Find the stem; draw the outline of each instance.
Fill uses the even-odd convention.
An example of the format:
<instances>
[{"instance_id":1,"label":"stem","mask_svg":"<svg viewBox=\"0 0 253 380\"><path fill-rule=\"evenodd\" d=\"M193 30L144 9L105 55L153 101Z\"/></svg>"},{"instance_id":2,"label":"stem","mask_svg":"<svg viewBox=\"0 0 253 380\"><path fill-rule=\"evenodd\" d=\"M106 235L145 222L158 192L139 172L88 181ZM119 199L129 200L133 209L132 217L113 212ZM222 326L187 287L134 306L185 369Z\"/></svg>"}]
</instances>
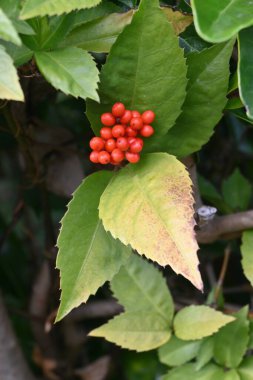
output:
<instances>
[{"instance_id":1,"label":"stem","mask_svg":"<svg viewBox=\"0 0 253 380\"><path fill-rule=\"evenodd\" d=\"M228 266L229 260L231 253L231 247L229 243L225 249L223 262L218 281L217 282L217 283L214 296L214 302L217 304L219 296L221 292L223 285L224 281Z\"/></svg>"}]
</instances>

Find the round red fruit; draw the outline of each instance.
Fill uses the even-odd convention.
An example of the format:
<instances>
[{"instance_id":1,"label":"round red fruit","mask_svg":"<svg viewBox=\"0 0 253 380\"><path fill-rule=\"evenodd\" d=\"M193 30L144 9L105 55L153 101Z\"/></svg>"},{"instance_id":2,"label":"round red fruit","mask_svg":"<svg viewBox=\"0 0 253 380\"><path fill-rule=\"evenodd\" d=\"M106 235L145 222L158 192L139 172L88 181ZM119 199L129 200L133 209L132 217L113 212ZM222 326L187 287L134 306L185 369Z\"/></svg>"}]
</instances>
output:
<instances>
[{"instance_id":1,"label":"round red fruit","mask_svg":"<svg viewBox=\"0 0 253 380\"><path fill-rule=\"evenodd\" d=\"M140 155L137 153L126 152L126 154L125 155L127 160L131 163L137 163L140 159Z\"/></svg>"},{"instance_id":2,"label":"round red fruit","mask_svg":"<svg viewBox=\"0 0 253 380\"><path fill-rule=\"evenodd\" d=\"M130 125L132 129L136 130L140 130L143 126L143 122L141 117L133 117L130 122Z\"/></svg>"},{"instance_id":3,"label":"round red fruit","mask_svg":"<svg viewBox=\"0 0 253 380\"><path fill-rule=\"evenodd\" d=\"M136 139L135 137L128 137L128 142L130 146Z\"/></svg>"},{"instance_id":4,"label":"round red fruit","mask_svg":"<svg viewBox=\"0 0 253 380\"><path fill-rule=\"evenodd\" d=\"M129 137L136 137L137 135L137 131L130 127L127 127L125 131L126 132L126 136Z\"/></svg>"},{"instance_id":5,"label":"round red fruit","mask_svg":"<svg viewBox=\"0 0 253 380\"><path fill-rule=\"evenodd\" d=\"M106 151L102 150L104 151L100 151L99 154L98 159L99 163L105 165L109 163L110 163L111 158L110 154Z\"/></svg>"},{"instance_id":6,"label":"round red fruit","mask_svg":"<svg viewBox=\"0 0 253 380\"><path fill-rule=\"evenodd\" d=\"M112 152L116 147L116 140L112 138L110 139L108 139L105 143L105 148L107 152Z\"/></svg>"},{"instance_id":7,"label":"round red fruit","mask_svg":"<svg viewBox=\"0 0 253 380\"><path fill-rule=\"evenodd\" d=\"M117 138L122 137L125 135L125 129L123 125L119 124L115 125L112 129L112 133L113 137Z\"/></svg>"},{"instance_id":8,"label":"round red fruit","mask_svg":"<svg viewBox=\"0 0 253 380\"><path fill-rule=\"evenodd\" d=\"M90 141L90 148L93 150L97 151L101 151L104 147L104 142L102 138L100 137L93 137Z\"/></svg>"},{"instance_id":9,"label":"round red fruit","mask_svg":"<svg viewBox=\"0 0 253 380\"><path fill-rule=\"evenodd\" d=\"M119 149L117 148L113 150L111 154L111 158L113 162L118 163L122 162L124 160L125 156L124 153Z\"/></svg>"},{"instance_id":10,"label":"round red fruit","mask_svg":"<svg viewBox=\"0 0 253 380\"><path fill-rule=\"evenodd\" d=\"M131 121L132 117L132 112L129 110L125 110L124 114L123 115L120 120L121 123L123 124L127 124Z\"/></svg>"},{"instance_id":11,"label":"round red fruit","mask_svg":"<svg viewBox=\"0 0 253 380\"><path fill-rule=\"evenodd\" d=\"M132 112L132 117L141 117L141 116L140 112L139 112L135 110L133 111Z\"/></svg>"},{"instance_id":12,"label":"round red fruit","mask_svg":"<svg viewBox=\"0 0 253 380\"><path fill-rule=\"evenodd\" d=\"M130 145L130 152L133 153L140 153L142 151L143 147L143 140L139 138L136 138L135 141L133 141Z\"/></svg>"},{"instance_id":13,"label":"round red fruit","mask_svg":"<svg viewBox=\"0 0 253 380\"><path fill-rule=\"evenodd\" d=\"M108 127L102 127L100 131L100 133L101 137L105 140L111 139L113 137L112 134L112 129Z\"/></svg>"},{"instance_id":14,"label":"round red fruit","mask_svg":"<svg viewBox=\"0 0 253 380\"><path fill-rule=\"evenodd\" d=\"M154 130L152 126L148 125L144 125L140 131L141 136L145 137L149 137L153 135L154 134Z\"/></svg>"},{"instance_id":15,"label":"round red fruit","mask_svg":"<svg viewBox=\"0 0 253 380\"><path fill-rule=\"evenodd\" d=\"M99 161L98 156L99 158L99 152L97 151L92 151L90 154L90 161L94 163L98 163Z\"/></svg>"},{"instance_id":16,"label":"round red fruit","mask_svg":"<svg viewBox=\"0 0 253 380\"><path fill-rule=\"evenodd\" d=\"M122 117L125 111L125 107L123 103L118 102L114 104L112 108L112 112L113 116L118 117Z\"/></svg>"},{"instance_id":17,"label":"round red fruit","mask_svg":"<svg viewBox=\"0 0 253 380\"><path fill-rule=\"evenodd\" d=\"M148 111L143 112L142 117L141 115L144 124L150 124L154 121L155 117L155 113L152 111L150 110L146 110Z\"/></svg>"},{"instance_id":18,"label":"round red fruit","mask_svg":"<svg viewBox=\"0 0 253 380\"><path fill-rule=\"evenodd\" d=\"M110 113L105 113L101 115L101 120L102 124L108 127L110 127L114 125L115 125L116 121L115 117Z\"/></svg>"},{"instance_id":19,"label":"round red fruit","mask_svg":"<svg viewBox=\"0 0 253 380\"><path fill-rule=\"evenodd\" d=\"M114 162L112 158L111 157L110 164L111 164L115 166L119 164L119 163Z\"/></svg>"},{"instance_id":20,"label":"round red fruit","mask_svg":"<svg viewBox=\"0 0 253 380\"><path fill-rule=\"evenodd\" d=\"M127 138L125 137L119 137L117 140L117 148L118 148L122 151L126 151L129 147L129 143Z\"/></svg>"}]
</instances>

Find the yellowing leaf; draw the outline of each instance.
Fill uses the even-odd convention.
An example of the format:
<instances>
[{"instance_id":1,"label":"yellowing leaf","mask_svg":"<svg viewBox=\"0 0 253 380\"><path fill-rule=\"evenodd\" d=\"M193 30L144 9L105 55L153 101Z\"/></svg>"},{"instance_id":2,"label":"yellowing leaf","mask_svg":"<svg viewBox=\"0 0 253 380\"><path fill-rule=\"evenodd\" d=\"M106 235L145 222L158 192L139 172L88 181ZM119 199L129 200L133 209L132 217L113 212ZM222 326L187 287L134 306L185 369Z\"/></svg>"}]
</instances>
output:
<instances>
[{"instance_id":1,"label":"yellowing leaf","mask_svg":"<svg viewBox=\"0 0 253 380\"><path fill-rule=\"evenodd\" d=\"M186 15L178 11L174 11L172 8L168 7L167 7L162 8L162 9L166 16L168 20L172 25L177 35L178 35L184 31L193 21L193 17L190 15Z\"/></svg>"},{"instance_id":2,"label":"yellowing leaf","mask_svg":"<svg viewBox=\"0 0 253 380\"><path fill-rule=\"evenodd\" d=\"M176 336L183 340L193 340L200 339L207 336L211 335L216 332L222 327L231 322L236 318L226 315L207 306L193 306L185 307L185 308L178 312L174 320L174 327Z\"/></svg>"},{"instance_id":3,"label":"yellowing leaf","mask_svg":"<svg viewBox=\"0 0 253 380\"><path fill-rule=\"evenodd\" d=\"M129 244L141 254L163 266L170 265L175 272L181 274L192 282L198 289L202 289L202 282L198 267L197 251L198 247L194 234L193 199L191 192L191 181L184 165L173 156L163 153L155 153L142 156L140 163L133 165L129 165L117 173L104 192L100 200L99 215L103 222L105 229L111 232L114 237L120 239L125 245Z\"/></svg>"},{"instance_id":4,"label":"yellowing leaf","mask_svg":"<svg viewBox=\"0 0 253 380\"><path fill-rule=\"evenodd\" d=\"M11 57L7 54L4 48L0 44L0 99L14 100L19 101L24 101L24 97L22 89L20 85L18 76Z\"/></svg>"},{"instance_id":5,"label":"yellowing leaf","mask_svg":"<svg viewBox=\"0 0 253 380\"><path fill-rule=\"evenodd\" d=\"M241 248L242 256L242 265L244 272L245 275L249 281L253 284L253 230L248 230L243 233L242 244Z\"/></svg>"},{"instance_id":6,"label":"yellowing leaf","mask_svg":"<svg viewBox=\"0 0 253 380\"><path fill-rule=\"evenodd\" d=\"M157 348L165 343L170 339L171 333L168 324L163 318L158 316L157 313L153 313L148 311L139 311L135 312L127 312L115 317L106 324L92 331L89 335L95 337L104 337L109 341L115 343L121 347L135 350L139 352L151 350Z\"/></svg>"}]
</instances>

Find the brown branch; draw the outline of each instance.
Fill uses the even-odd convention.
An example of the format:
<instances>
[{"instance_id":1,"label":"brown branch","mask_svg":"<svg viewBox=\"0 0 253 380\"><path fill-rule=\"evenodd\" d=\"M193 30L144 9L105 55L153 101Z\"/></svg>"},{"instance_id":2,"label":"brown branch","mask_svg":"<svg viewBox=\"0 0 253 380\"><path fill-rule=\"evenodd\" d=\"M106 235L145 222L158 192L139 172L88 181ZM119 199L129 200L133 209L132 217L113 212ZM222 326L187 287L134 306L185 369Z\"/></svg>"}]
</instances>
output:
<instances>
[{"instance_id":1,"label":"brown branch","mask_svg":"<svg viewBox=\"0 0 253 380\"><path fill-rule=\"evenodd\" d=\"M27 365L24 358L16 338L12 327L10 323L4 303L2 297L0 292L0 379L5 380L35 380Z\"/></svg>"},{"instance_id":2,"label":"brown branch","mask_svg":"<svg viewBox=\"0 0 253 380\"><path fill-rule=\"evenodd\" d=\"M224 216L218 216L213 219L200 228L197 232L197 239L199 243L207 244L222 239L233 239L240 236L243 231L249 229L253 229L253 210L232 214Z\"/></svg>"}]
</instances>

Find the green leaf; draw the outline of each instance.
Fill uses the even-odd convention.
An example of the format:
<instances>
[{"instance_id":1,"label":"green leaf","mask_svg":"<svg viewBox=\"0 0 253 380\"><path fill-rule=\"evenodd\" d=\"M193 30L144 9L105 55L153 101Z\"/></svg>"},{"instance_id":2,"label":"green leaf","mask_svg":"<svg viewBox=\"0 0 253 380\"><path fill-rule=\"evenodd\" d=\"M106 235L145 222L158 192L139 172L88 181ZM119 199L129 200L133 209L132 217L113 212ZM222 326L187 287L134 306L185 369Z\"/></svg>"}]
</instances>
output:
<instances>
[{"instance_id":1,"label":"green leaf","mask_svg":"<svg viewBox=\"0 0 253 380\"><path fill-rule=\"evenodd\" d=\"M236 35L238 31L247 27L253 24L252 4L251 0L205 0L207 1L199 0L192 0L191 2L196 30L203 39L212 42L216 43L225 41Z\"/></svg>"},{"instance_id":2,"label":"green leaf","mask_svg":"<svg viewBox=\"0 0 253 380\"><path fill-rule=\"evenodd\" d=\"M197 355L196 362L196 370L199 370L203 368L206 364L210 362L213 356L214 340L214 338L212 337L208 337L208 338L203 340L201 343L201 345Z\"/></svg>"},{"instance_id":3,"label":"green leaf","mask_svg":"<svg viewBox=\"0 0 253 380\"><path fill-rule=\"evenodd\" d=\"M250 282L252 285L253 283L253 230L243 231L241 250L242 258L242 265L244 273L246 277Z\"/></svg>"},{"instance_id":4,"label":"green leaf","mask_svg":"<svg viewBox=\"0 0 253 380\"><path fill-rule=\"evenodd\" d=\"M200 339L204 337L209 336L213 334L218 331L221 327L233 321L235 318L224 314L209 307L203 305L199 306L191 305L193 306L186 307L178 312L174 320L174 327L176 336L183 340L191 340Z\"/></svg>"},{"instance_id":5,"label":"green leaf","mask_svg":"<svg viewBox=\"0 0 253 380\"><path fill-rule=\"evenodd\" d=\"M17 18L19 13L20 0L1 0L0 2L1 8L4 12L9 18Z\"/></svg>"},{"instance_id":6,"label":"green leaf","mask_svg":"<svg viewBox=\"0 0 253 380\"><path fill-rule=\"evenodd\" d=\"M101 97L101 105L88 101L88 113L93 129L98 135L100 127L100 115L105 109L109 110L114 101L122 101L130 109L137 109L142 112L146 109L153 109L156 114L154 125L156 133L150 140L155 139L155 135L163 135L171 128L179 114L185 97L186 77L186 65L183 56L183 50L179 48L177 38L165 15L159 7L158 0L142 0L139 10L135 14L131 24L125 27L115 43L101 72L101 83L99 90ZM151 143L147 140L146 147Z\"/></svg>"},{"instance_id":7,"label":"green leaf","mask_svg":"<svg viewBox=\"0 0 253 380\"><path fill-rule=\"evenodd\" d=\"M253 119L253 89L251 83L252 78L253 74L253 27L242 30L239 34L239 61L238 72L239 88L240 96L244 104L246 109L247 115L250 119ZM253 15L252 20L253 22Z\"/></svg>"},{"instance_id":8,"label":"green leaf","mask_svg":"<svg viewBox=\"0 0 253 380\"><path fill-rule=\"evenodd\" d=\"M199 52L206 48L211 47L211 44L207 42L200 38L195 29L194 24L192 24L180 35L179 39L180 41L180 47L181 45L184 49L186 54L193 52Z\"/></svg>"},{"instance_id":9,"label":"green leaf","mask_svg":"<svg viewBox=\"0 0 253 380\"><path fill-rule=\"evenodd\" d=\"M239 109L243 107L243 104L240 98L239 97L236 97L228 99L227 103L225 107L225 109L231 110L238 109Z\"/></svg>"},{"instance_id":10,"label":"green leaf","mask_svg":"<svg viewBox=\"0 0 253 380\"><path fill-rule=\"evenodd\" d=\"M103 0L102 2L95 7L88 9L84 9L77 12L75 12L75 20L74 20L72 29L73 29L80 26L85 23L92 21L99 18L102 18L107 15L115 12L121 12L121 8L115 4L113 3L108 2L108 0Z\"/></svg>"},{"instance_id":11,"label":"green leaf","mask_svg":"<svg viewBox=\"0 0 253 380\"><path fill-rule=\"evenodd\" d=\"M240 380L253 380L253 357L248 357L244 359L240 366L237 370L240 376Z\"/></svg>"},{"instance_id":12,"label":"green leaf","mask_svg":"<svg viewBox=\"0 0 253 380\"><path fill-rule=\"evenodd\" d=\"M179 156L185 156L200 149L209 139L213 133L214 128L222 116L222 112L226 104L227 100L226 96L227 92L229 76L229 61L234 43L230 41L226 44L222 44L213 46L200 52L192 53L187 56L188 74L189 81L187 87L187 94L181 113L174 126L167 135L161 142L163 148L170 153ZM161 149L159 145L156 148Z\"/></svg>"},{"instance_id":13,"label":"green leaf","mask_svg":"<svg viewBox=\"0 0 253 380\"><path fill-rule=\"evenodd\" d=\"M86 52L80 49L72 47L74 48L69 48L61 49L49 52L36 52L35 55L37 65L44 76L55 88L60 90L66 94L71 94L72 96L79 97L86 99L87 97L98 100L98 96L96 91L98 79L98 71L95 63L90 55Z\"/></svg>"},{"instance_id":14,"label":"green leaf","mask_svg":"<svg viewBox=\"0 0 253 380\"><path fill-rule=\"evenodd\" d=\"M249 323L249 338L248 347L249 349L253 349L253 320L250 320Z\"/></svg>"},{"instance_id":15,"label":"green leaf","mask_svg":"<svg viewBox=\"0 0 253 380\"><path fill-rule=\"evenodd\" d=\"M164 266L169 264L175 272L181 274L191 281L197 288L202 289L201 277L198 268L198 259L196 253L198 246L194 235L193 200L191 192L191 183L188 173L183 164L174 157L164 153L144 154L138 164L127 166L119 172L110 183L101 197L99 208L99 214L106 230L110 231L115 238L119 238L124 244L129 244L140 253Z\"/></svg>"},{"instance_id":16,"label":"green leaf","mask_svg":"<svg viewBox=\"0 0 253 380\"><path fill-rule=\"evenodd\" d=\"M115 317L106 324L92 331L89 335L95 337L102 337L111 342L115 343L123 348L131 349L140 352L151 350L157 348L165 343L170 339L171 333L168 325L164 318L161 317L156 313L145 310L141 311L140 310L135 312L127 312Z\"/></svg>"},{"instance_id":17,"label":"green leaf","mask_svg":"<svg viewBox=\"0 0 253 380\"><path fill-rule=\"evenodd\" d=\"M75 14L71 12L71 14L55 17L54 18L50 20L48 32L43 36L43 39L41 43L41 49L44 50L51 49L57 47L59 42L65 37L70 30L72 25L75 18Z\"/></svg>"},{"instance_id":18,"label":"green leaf","mask_svg":"<svg viewBox=\"0 0 253 380\"><path fill-rule=\"evenodd\" d=\"M27 35L34 35L35 33L32 27L26 22L22 20L16 19L12 19L12 22L15 28L20 34Z\"/></svg>"},{"instance_id":19,"label":"green leaf","mask_svg":"<svg viewBox=\"0 0 253 380\"><path fill-rule=\"evenodd\" d=\"M12 60L10 56L6 52L4 48L0 44L0 99L14 100L19 101L24 101L24 97L23 92L20 85L17 73Z\"/></svg>"},{"instance_id":20,"label":"green leaf","mask_svg":"<svg viewBox=\"0 0 253 380\"><path fill-rule=\"evenodd\" d=\"M130 11L125 13L113 13L86 23L72 30L63 42L62 42L61 46L76 46L81 48L87 50L95 52L109 52L117 37L121 33L125 26L131 22L134 10Z\"/></svg>"},{"instance_id":21,"label":"green leaf","mask_svg":"<svg viewBox=\"0 0 253 380\"><path fill-rule=\"evenodd\" d=\"M235 314L236 320L228 325L224 327L215 335L214 350L214 357L217 363L225 366L231 368L236 368L240 364L247 349L247 345L249 340L249 321L247 320L248 308L246 307L239 312Z\"/></svg>"},{"instance_id":22,"label":"green leaf","mask_svg":"<svg viewBox=\"0 0 253 380\"><path fill-rule=\"evenodd\" d=\"M62 43L61 46L76 46L90 51L99 52L109 52L112 46L121 32L122 32L126 25L130 24L133 16L136 11L134 9L124 13L112 13L109 8L104 6L102 2L100 11L96 13L96 7L95 9L80 11L80 15L75 22L77 25L66 38ZM188 25L192 22L192 15L185 15L177 11L173 11L171 8L163 7L162 10L166 17L171 23L174 30L177 34L183 30ZM86 14L92 19L87 22L87 18ZM83 13L84 17L84 22L81 17Z\"/></svg>"},{"instance_id":23,"label":"green leaf","mask_svg":"<svg viewBox=\"0 0 253 380\"><path fill-rule=\"evenodd\" d=\"M115 296L124 307L125 311L132 311L145 310L149 312L157 313L158 316L164 318L168 325L169 326L172 320L174 313L174 308L173 301L165 280L160 271L155 268L152 264L147 262L137 255L132 255L125 265L121 267L120 271L113 279L111 283L111 288Z\"/></svg>"},{"instance_id":24,"label":"green leaf","mask_svg":"<svg viewBox=\"0 0 253 380\"><path fill-rule=\"evenodd\" d=\"M6 15L0 7L0 38L4 40L9 41L15 44L20 45L21 45L21 41L18 34L11 21Z\"/></svg>"},{"instance_id":25,"label":"green leaf","mask_svg":"<svg viewBox=\"0 0 253 380\"><path fill-rule=\"evenodd\" d=\"M20 15L21 19L28 19L37 16L41 16L48 15L50 16L55 15L59 15L64 13L68 13L76 9L89 8L93 7L100 3L101 0L26 0L23 7Z\"/></svg>"},{"instance_id":26,"label":"green leaf","mask_svg":"<svg viewBox=\"0 0 253 380\"><path fill-rule=\"evenodd\" d=\"M242 380L239 375L237 371L234 369L227 371L224 373L224 375L223 379L226 380Z\"/></svg>"},{"instance_id":27,"label":"green leaf","mask_svg":"<svg viewBox=\"0 0 253 380\"><path fill-rule=\"evenodd\" d=\"M112 177L112 172L100 171L88 177L84 181L75 192L69 205L68 210L62 221L62 227L57 244L59 248L59 253L57 259L57 267L61 272L61 304L58 312L57 321L61 319L75 307L79 306L82 302L86 302L90 295L96 293L97 289L114 276L118 271L121 265L126 262L131 252L129 248L122 245L118 240L114 240L109 233L106 233L101 222L98 218L98 205L100 197L103 191Z\"/></svg>"},{"instance_id":28,"label":"green leaf","mask_svg":"<svg viewBox=\"0 0 253 380\"><path fill-rule=\"evenodd\" d=\"M223 181L222 188L223 198L232 211L241 211L246 210L249 204L250 198L251 198L252 188L250 184L246 178L241 174L238 168L237 168L230 177Z\"/></svg>"},{"instance_id":29,"label":"green leaf","mask_svg":"<svg viewBox=\"0 0 253 380\"><path fill-rule=\"evenodd\" d=\"M171 367L180 366L195 358L198 353L199 349L200 349L201 341L183 341L174 336L172 336L170 340L163 346L159 348L158 353L161 363L165 364Z\"/></svg>"},{"instance_id":30,"label":"green leaf","mask_svg":"<svg viewBox=\"0 0 253 380\"><path fill-rule=\"evenodd\" d=\"M247 116L244 108L240 108L242 109L237 109L232 111L233 114L238 118L252 125L253 124L253 120L249 119L248 116Z\"/></svg>"},{"instance_id":31,"label":"green leaf","mask_svg":"<svg viewBox=\"0 0 253 380\"><path fill-rule=\"evenodd\" d=\"M15 66L17 67L22 65L28 62L33 56L33 51L32 51L24 45L18 46L8 42L4 42L3 44L7 53L9 54L13 61Z\"/></svg>"},{"instance_id":32,"label":"green leaf","mask_svg":"<svg viewBox=\"0 0 253 380\"><path fill-rule=\"evenodd\" d=\"M205 367L201 370L197 372L195 364L187 364L182 366L181 366L170 371L169 371L167 375L162 378L162 380L186 380L184 379L191 380L224 380L224 373L222 369L215 365L211 364Z\"/></svg>"}]
</instances>

